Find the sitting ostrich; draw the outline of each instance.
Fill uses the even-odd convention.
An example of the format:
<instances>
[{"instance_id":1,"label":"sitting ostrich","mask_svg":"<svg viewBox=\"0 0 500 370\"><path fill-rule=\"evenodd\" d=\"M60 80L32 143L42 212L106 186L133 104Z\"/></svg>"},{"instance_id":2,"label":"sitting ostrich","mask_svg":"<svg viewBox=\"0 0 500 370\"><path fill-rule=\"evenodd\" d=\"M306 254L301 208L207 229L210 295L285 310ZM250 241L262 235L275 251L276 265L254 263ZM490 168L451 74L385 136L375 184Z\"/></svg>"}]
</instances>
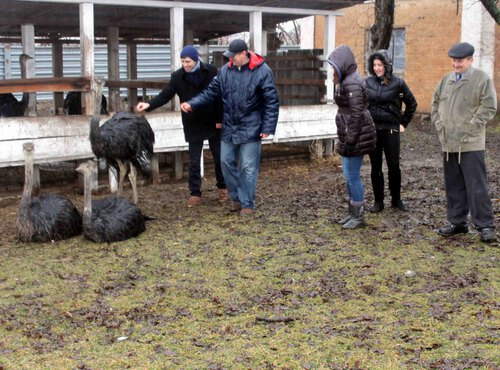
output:
<instances>
[{"instance_id":1,"label":"sitting ostrich","mask_svg":"<svg viewBox=\"0 0 500 370\"><path fill-rule=\"evenodd\" d=\"M66 115L82 115L82 106L81 102L82 96L80 91L70 91L66 96L64 100L64 104L63 108ZM108 114L107 105L107 101L104 95L102 95L101 106L100 114Z\"/></svg>"},{"instance_id":2,"label":"sitting ostrich","mask_svg":"<svg viewBox=\"0 0 500 370\"><path fill-rule=\"evenodd\" d=\"M146 230L145 221L151 219L142 214L141 210L131 202L121 197L111 196L96 200L92 200L91 188L92 186L92 176L97 164L91 160L80 165L76 170L84 175L84 199L83 222L83 233L85 237L97 243L122 241L136 236Z\"/></svg>"},{"instance_id":3,"label":"sitting ostrich","mask_svg":"<svg viewBox=\"0 0 500 370\"><path fill-rule=\"evenodd\" d=\"M122 196L124 179L127 174L132 187L134 203L138 204L137 185L137 169L139 168L144 176L149 178L152 172L151 165L151 159L153 155L153 147L155 139L154 133L149 123L144 116L140 116L127 112L119 112L115 114L101 126L99 128L99 108L101 104L102 89L104 82L102 79L98 78L96 82L97 87L96 91L97 101L95 112L91 120L90 133L90 139L92 150L97 158L104 158L110 166L115 169L119 177L118 186L118 195Z\"/></svg>"},{"instance_id":4,"label":"sitting ostrich","mask_svg":"<svg viewBox=\"0 0 500 370\"><path fill-rule=\"evenodd\" d=\"M20 203L16 227L17 231L18 239L23 242L45 242L69 238L77 235L82 232L82 217L76 208L70 200L63 196L55 194L49 194L38 197L33 196L33 191L34 184L33 171L34 167L33 160L34 143L24 143L23 148L25 159L25 180L24 187Z\"/></svg>"},{"instance_id":5,"label":"sitting ostrich","mask_svg":"<svg viewBox=\"0 0 500 370\"><path fill-rule=\"evenodd\" d=\"M29 93L23 92L21 101L19 102L12 93L8 93L0 94L0 117L14 117L23 116L27 108L29 100ZM26 78L26 64L28 60L33 58L26 54L21 54L19 58L20 65L21 71L21 78Z\"/></svg>"}]
</instances>

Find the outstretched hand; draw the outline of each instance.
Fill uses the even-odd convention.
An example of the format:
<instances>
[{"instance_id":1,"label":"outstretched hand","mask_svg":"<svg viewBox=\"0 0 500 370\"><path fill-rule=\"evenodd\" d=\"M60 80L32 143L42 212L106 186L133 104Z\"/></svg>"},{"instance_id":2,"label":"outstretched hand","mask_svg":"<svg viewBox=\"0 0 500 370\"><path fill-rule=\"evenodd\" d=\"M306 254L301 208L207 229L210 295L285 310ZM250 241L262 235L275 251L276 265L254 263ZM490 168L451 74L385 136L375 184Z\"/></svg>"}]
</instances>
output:
<instances>
[{"instance_id":1,"label":"outstretched hand","mask_svg":"<svg viewBox=\"0 0 500 370\"><path fill-rule=\"evenodd\" d=\"M187 113L192 112L192 108L190 104L186 102L185 102L183 103L182 103L180 107L183 112Z\"/></svg>"},{"instance_id":2,"label":"outstretched hand","mask_svg":"<svg viewBox=\"0 0 500 370\"><path fill-rule=\"evenodd\" d=\"M141 112L149 108L151 104L143 102L139 102L136 106L136 110L137 112Z\"/></svg>"}]
</instances>

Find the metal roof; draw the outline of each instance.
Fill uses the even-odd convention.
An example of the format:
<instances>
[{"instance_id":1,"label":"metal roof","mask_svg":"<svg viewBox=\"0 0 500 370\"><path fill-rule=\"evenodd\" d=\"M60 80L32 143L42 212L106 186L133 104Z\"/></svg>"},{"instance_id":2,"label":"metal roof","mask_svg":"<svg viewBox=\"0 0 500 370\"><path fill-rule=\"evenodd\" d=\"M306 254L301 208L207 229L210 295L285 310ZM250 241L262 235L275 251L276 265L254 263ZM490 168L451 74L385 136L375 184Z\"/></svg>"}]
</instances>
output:
<instances>
[{"instance_id":1,"label":"metal roof","mask_svg":"<svg viewBox=\"0 0 500 370\"><path fill-rule=\"evenodd\" d=\"M184 18L185 30L192 30L194 39L201 43L211 39L249 30L249 12L262 11L262 28L267 31L274 31L276 24L310 15L329 15L340 9L362 3L363 0L250 0L243 1L219 0L192 1L132 0L2 0L2 10L0 14L0 41L14 41L21 37L21 24L34 24L36 41L78 38L80 34L79 5L84 2L94 4L94 34L97 39L106 37L108 27L118 27L121 42L141 42L145 39L154 39L168 41L170 30L170 9L174 7L184 8Z\"/></svg>"}]
</instances>

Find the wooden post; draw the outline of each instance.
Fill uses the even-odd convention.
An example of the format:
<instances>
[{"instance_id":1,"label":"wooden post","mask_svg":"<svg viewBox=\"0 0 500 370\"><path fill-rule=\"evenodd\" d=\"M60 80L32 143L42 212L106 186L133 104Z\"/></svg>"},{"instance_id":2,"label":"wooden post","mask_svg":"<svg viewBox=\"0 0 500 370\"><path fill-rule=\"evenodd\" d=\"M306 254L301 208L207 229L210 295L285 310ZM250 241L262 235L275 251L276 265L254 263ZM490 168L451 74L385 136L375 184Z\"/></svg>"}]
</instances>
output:
<instances>
[{"instance_id":1,"label":"wooden post","mask_svg":"<svg viewBox=\"0 0 500 370\"><path fill-rule=\"evenodd\" d=\"M94 37L94 8L92 3L82 3L79 5L80 27L80 40L81 56L82 76L91 79L91 91L82 94L82 113L86 115L92 115L95 110L96 99L95 98L94 73L95 67L94 56L95 52Z\"/></svg>"},{"instance_id":2,"label":"wooden post","mask_svg":"<svg viewBox=\"0 0 500 370\"><path fill-rule=\"evenodd\" d=\"M137 45L134 43L127 43L127 73L128 79L137 79ZM128 88L128 110L133 111L135 106L137 102L137 88Z\"/></svg>"},{"instance_id":3,"label":"wooden post","mask_svg":"<svg viewBox=\"0 0 500 370\"><path fill-rule=\"evenodd\" d=\"M63 46L61 40L57 40L52 43L52 53L53 77L63 77ZM64 106L64 92L53 92L54 100L54 110L55 114L61 114Z\"/></svg>"},{"instance_id":4,"label":"wooden post","mask_svg":"<svg viewBox=\"0 0 500 370\"><path fill-rule=\"evenodd\" d=\"M158 184L160 183L159 166L159 154L154 154L151 160L152 174L152 183L154 184Z\"/></svg>"},{"instance_id":5,"label":"wooden post","mask_svg":"<svg viewBox=\"0 0 500 370\"><path fill-rule=\"evenodd\" d=\"M28 55L32 57L32 59L29 59L26 64L26 76L20 76L23 78L31 78L35 77L35 47L34 28L34 24L26 24L21 26L22 42L22 47L23 53ZM37 116L37 106L36 93L29 93L29 101L26 113L27 116Z\"/></svg>"},{"instance_id":6,"label":"wooden post","mask_svg":"<svg viewBox=\"0 0 500 370\"><path fill-rule=\"evenodd\" d=\"M120 78L119 48L119 31L118 27L108 27L107 32L108 65L108 80L119 80ZM117 112L121 110L120 103L120 88L108 88L108 112Z\"/></svg>"}]
</instances>

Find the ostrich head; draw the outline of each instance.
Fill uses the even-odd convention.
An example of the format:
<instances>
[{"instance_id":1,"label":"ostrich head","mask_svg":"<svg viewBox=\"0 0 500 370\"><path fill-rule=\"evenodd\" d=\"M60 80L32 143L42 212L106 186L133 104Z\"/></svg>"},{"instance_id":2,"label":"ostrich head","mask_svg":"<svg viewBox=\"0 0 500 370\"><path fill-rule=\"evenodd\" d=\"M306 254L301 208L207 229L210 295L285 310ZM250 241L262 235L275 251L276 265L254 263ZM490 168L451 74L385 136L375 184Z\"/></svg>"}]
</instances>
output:
<instances>
[{"instance_id":1,"label":"ostrich head","mask_svg":"<svg viewBox=\"0 0 500 370\"><path fill-rule=\"evenodd\" d=\"M95 164L93 160L89 160L80 164L76 169L77 172L81 173L85 176L89 176L93 173L95 166Z\"/></svg>"},{"instance_id":2,"label":"ostrich head","mask_svg":"<svg viewBox=\"0 0 500 370\"><path fill-rule=\"evenodd\" d=\"M32 59L34 58L24 53L19 56L19 60L21 73L21 78L25 79L27 74L27 62Z\"/></svg>"}]
</instances>

